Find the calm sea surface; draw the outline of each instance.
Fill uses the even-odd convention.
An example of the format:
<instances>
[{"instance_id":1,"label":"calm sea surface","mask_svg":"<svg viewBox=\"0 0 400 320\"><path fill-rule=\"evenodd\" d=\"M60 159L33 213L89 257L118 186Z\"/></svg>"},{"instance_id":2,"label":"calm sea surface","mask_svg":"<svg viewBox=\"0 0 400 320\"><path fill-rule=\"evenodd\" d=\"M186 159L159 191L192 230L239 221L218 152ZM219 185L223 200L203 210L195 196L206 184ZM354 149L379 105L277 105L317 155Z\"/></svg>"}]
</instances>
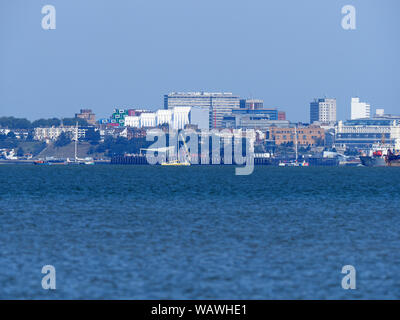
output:
<instances>
[{"instance_id":1,"label":"calm sea surface","mask_svg":"<svg viewBox=\"0 0 400 320\"><path fill-rule=\"evenodd\" d=\"M400 298L400 168L295 168L257 167L251 176L234 176L234 167L163 167L141 166L50 166L0 165L0 298L78 299L82 298L161 299L356 299ZM353 265L357 271L357 290L343 290L341 286L343 265ZM48 264L56 266L56 290L51 291L41 289L42 267Z\"/></svg>"}]
</instances>

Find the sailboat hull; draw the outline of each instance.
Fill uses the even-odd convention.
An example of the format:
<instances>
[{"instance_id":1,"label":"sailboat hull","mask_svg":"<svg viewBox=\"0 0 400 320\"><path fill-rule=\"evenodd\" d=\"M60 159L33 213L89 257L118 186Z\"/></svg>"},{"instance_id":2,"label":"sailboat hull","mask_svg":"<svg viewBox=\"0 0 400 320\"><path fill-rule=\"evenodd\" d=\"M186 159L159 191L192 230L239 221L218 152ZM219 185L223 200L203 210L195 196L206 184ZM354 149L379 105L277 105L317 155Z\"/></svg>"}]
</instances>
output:
<instances>
[{"instance_id":1,"label":"sailboat hull","mask_svg":"<svg viewBox=\"0 0 400 320\"><path fill-rule=\"evenodd\" d=\"M173 162L169 163L165 162L164 164L164 162L160 164L163 166L189 166L192 164L185 162Z\"/></svg>"}]
</instances>

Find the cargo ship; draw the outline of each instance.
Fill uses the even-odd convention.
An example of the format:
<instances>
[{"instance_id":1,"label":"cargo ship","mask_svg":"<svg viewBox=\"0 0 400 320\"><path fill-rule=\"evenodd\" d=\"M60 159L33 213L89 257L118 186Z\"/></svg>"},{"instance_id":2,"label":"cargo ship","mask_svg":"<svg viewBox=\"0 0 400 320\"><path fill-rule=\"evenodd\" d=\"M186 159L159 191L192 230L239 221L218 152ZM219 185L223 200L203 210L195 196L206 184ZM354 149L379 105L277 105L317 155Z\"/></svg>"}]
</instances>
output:
<instances>
[{"instance_id":1,"label":"cargo ship","mask_svg":"<svg viewBox=\"0 0 400 320\"><path fill-rule=\"evenodd\" d=\"M373 152L372 156L360 156L360 158L362 165L369 167L374 167L395 166L400 166L400 155L398 154L394 154L391 149L387 149L386 154L381 150L378 150Z\"/></svg>"},{"instance_id":2,"label":"cargo ship","mask_svg":"<svg viewBox=\"0 0 400 320\"><path fill-rule=\"evenodd\" d=\"M372 167L381 167L388 166L387 159L387 155L392 152L391 151L392 145L388 144L385 143L385 139L383 135L382 137L382 141L378 143L373 144L371 148L368 151L368 155L363 153L360 157L361 163L363 166Z\"/></svg>"}]
</instances>

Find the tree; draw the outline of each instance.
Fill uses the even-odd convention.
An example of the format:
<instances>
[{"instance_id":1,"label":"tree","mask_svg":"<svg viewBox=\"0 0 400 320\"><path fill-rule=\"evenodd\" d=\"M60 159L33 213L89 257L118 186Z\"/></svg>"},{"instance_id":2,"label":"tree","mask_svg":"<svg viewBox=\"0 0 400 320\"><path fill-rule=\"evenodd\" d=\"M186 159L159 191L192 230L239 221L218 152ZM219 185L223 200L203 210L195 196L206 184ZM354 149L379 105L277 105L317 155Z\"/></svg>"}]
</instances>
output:
<instances>
[{"instance_id":1,"label":"tree","mask_svg":"<svg viewBox=\"0 0 400 320\"><path fill-rule=\"evenodd\" d=\"M98 144L101 138L100 136L100 132L98 130L94 130L94 128L90 128L86 131L85 136L85 140L89 142L89 143L93 145Z\"/></svg>"},{"instance_id":2,"label":"tree","mask_svg":"<svg viewBox=\"0 0 400 320\"><path fill-rule=\"evenodd\" d=\"M62 132L54 144L57 147L62 147L67 145L71 143L71 140L69 136L64 132Z\"/></svg>"},{"instance_id":3,"label":"tree","mask_svg":"<svg viewBox=\"0 0 400 320\"><path fill-rule=\"evenodd\" d=\"M17 155L18 157L22 157L25 153L22 147L18 147L17 151Z\"/></svg>"},{"instance_id":4,"label":"tree","mask_svg":"<svg viewBox=\"0 0 400 320\"><path fill-rule=\"evenodd\" d=\"M26 141L34 141L34 131L30 130L28 133L27 138L26 136Z\"/></svg>"},{"instance_id":5,"label":"tree","mask_svg":"<svg viewBox=\"0 0 400 320\"><path fill-rule=\"evenodd\" d=\"M35 143L35 145L34 145L32 153L36 156L37 155L43 150L46 148L46 142L37 142L39 143Z\"/></svg>"},{"instance_id":6,"label":"tree","mask_svg":"<svg viewBox=\"0 0 400 320\"><path fill-rule=\"evenodd\" d=\"M104 153L108 156L120 155L124 155L126 153L138 154L141 148L147 148L154 142L146 141L146 138L138 138L129 140L123 137L119 137L115 139L107 135L103 143L99 144L94 151L97 153Z\"/></svg>"},{"instance_id":7,"label":"tree","mask_svg":"<svg viewBox=\"0 0 400 320\"><path fill-rule=\"evenodd\" d=\"M32 122L32 126L33 128L42 127L56 127L60 126L61 122L61 120L57 118L52 118L50 119L39 119Z\"/></svg>"},{"instance_id":8,"label":"tree","mask_svg":"<svg viewBox=\"0 0 400 320\"><path fill-rule=\"evenodd\" d=\"M4 117L0 117L0 127L11 129L29 129L31 126L31 122L28 120L24 118Z\"/></svg>"},{"instance_id":9,"label":"tree","mask_svg":"<svg viewBox=\"0 0 400 320\"><path fill-rule=\"evenodd\" d=\"M16 138L16 136L14 132L10 131L7 135L7 138L14 139Z\"/></svg>"},{"instance_id":10,"label":"tree","mask_svg":"<svg viewBox=\"0 0 400 320\"><path fill-rule=\"evenodd\" d=\"M64 126L75 126L77 122L78 124L78 125L82 127L83 126L88 126L88 124L86 120L81 118L63 118L62 121Z\"/></svg>"}]
</instances>

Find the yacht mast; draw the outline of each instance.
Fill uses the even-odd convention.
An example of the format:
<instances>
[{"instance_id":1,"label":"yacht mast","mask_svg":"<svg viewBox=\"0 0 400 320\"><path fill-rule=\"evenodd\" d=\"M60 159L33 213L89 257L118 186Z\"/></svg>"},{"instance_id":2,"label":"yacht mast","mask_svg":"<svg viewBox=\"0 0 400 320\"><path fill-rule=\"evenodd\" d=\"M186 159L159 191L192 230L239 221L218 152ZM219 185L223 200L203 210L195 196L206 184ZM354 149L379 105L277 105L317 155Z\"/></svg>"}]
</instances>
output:
<instances>
[{"instance_id":1,"label":"yacht mast","mask_svg":"<svg viewBox=\"0 0 400 320\"><path fill-rule=\"evenodd\" d=\"M76 122L75 137L75 162L77 162L77 148L78 132L78 122Z\"/></svg>"},{"instance_id":2,"label":"yacht mast","mask_svg":"<svg viewBox=\"0 0 400 320\"><path fill-rule=\"evenodd\" d=\"M298 161L298 146L297 131L297 125L296 123L295 130L295 148L296 160L296 164Z\"/></svg>"}]
</instances>

